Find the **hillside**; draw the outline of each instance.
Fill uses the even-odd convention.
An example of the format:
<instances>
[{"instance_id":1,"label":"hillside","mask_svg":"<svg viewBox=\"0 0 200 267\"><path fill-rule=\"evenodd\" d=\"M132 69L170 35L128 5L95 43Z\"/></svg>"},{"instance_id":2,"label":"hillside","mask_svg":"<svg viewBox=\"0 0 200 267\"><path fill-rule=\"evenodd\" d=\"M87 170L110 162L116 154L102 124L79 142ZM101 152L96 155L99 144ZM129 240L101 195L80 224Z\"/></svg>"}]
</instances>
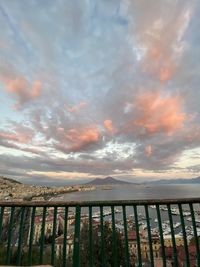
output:
<instances>
[{"instance_id":1,"label":"hillside","mask_svg":"<svg viewBox=\"0 0 200 267\"><path fill-rule=\"evenodd\" d=\"M90 185L112 185L116 184L117 185L122 184L120 185L125 184L131 184L131 183L124 181L115 179L115 178L108 176L110 177L107 177L103 179L98 178L91 181L85 184Z\"/></svg>"},{"instance_id":2,"label":"hillside","mask_svg":"<svg viewBox=\"0 0 200 267\"><path fill-rule=\"evenodd\" d=\"M195 177L197 178L185 179L181 178L177 179L165 179L151 182L151 181L147 183L156 184L195 184L200 183L200 177Z\"/></svg>"},{"instance_id":3,"label":"hillside","mask_svg":"<svg viewBox=\"0 0 200 267\"><path fill-rule=\"evenodd\" d=\"M14 184L22 184L20 182L10 178L8 178L1 176L0 179L0 184L5 184L9 186L10 185L14 186L12 185Z\"/></svg>"}]
</instances>

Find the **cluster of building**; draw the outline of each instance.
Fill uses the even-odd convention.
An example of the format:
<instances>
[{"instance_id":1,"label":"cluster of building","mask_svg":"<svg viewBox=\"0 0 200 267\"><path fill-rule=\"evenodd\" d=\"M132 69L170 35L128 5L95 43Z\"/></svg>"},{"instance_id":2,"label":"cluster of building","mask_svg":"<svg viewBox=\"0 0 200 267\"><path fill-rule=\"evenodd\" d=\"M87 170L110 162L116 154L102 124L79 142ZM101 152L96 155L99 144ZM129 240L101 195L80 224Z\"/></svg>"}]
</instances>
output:
<instances>
[{"instance_id":1,"label":"cluster of building","mask_svg":"<svg viewBox=\"0 0 200 267\"><path fill-rule=\"evenodd\" d=\"M139 261L138 254L138 247L136 229L135 229L133 220L131 218L127 220L127 233L129 249L130 261L133 265L131 266L137 266ZM62 259L63 255L64 238L65 216L63 207L58 209L56 228L56 233L57 238L55 240L55 252L58 258ZM74 237L75 215L72 211L68 216L67 229L66 252L67 261L72 260L73 255ZM142 261L146 267L151 266L150 259L150 249L148 235L147 231L141 226L139 230L140 242L140 248ZM163 266L162 249L158 232L153 231L151 234L153 255L154 257L154 266L159 267ZM186 262L183 237L179 235L175 235L178 263L180 267L185 266ZM173 266L173 247L172 242L171 235L167 235L169 236L164 236L164 242L166 261L166 266ZM39 245L41 236L42 226L42 210L35 217L33 245ZM54 219L53 214L53 208L49 208L47 214L45 224L44 233L47 241L52 235L53 229L53 223ZM193 267L197 266L196 260L196 248L193 244L188 242L188 248L190 256L190 266ZM100 232L100 222L98 218L93 218L92 221L93 229L98 228ZM124 228L120 227L120 223L116 224L116 228L121 234L122 243L124 241ZM81 218L81 229L84 223L88 223L88 216L84 214ZM107 222L110 228L112 229L112 223L110 219ZM121 226L123 225L121 221ZM46 245L48 246L48 241Z\"/></svg>"},{"instance_id":2,"label":"cluster of building","mask_svg":"<svg viewBox=\"0 0 200 267\"><path fill-rule=\"evenodd\" d=\"M71 192L80 191L94 190L96 188L94 187L85 185L79 186L72 186L52 187L31 185L25 184L20 183L14 180L3 177L0 177L0 200L7 201L13 200L15 201L19 201L28 200L37 201L44 200L44 197L54 196L56 195L63 194Z\"/></svg>"}]
</instances>

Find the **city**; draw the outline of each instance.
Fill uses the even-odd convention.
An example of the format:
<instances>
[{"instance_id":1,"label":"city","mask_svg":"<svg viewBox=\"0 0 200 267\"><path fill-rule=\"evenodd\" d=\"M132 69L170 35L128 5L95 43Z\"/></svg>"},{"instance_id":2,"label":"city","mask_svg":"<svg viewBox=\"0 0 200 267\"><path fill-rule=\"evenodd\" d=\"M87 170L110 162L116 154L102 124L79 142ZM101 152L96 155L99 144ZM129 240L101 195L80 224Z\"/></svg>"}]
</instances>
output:
<instances>
[{"instance_id":1,"label":"city","mask_svg":"<svg viewBox=\"0 0 200 267\"><path fill-rule=\"evenodd\" d=\"M3 177L0 177L0 200L4 200L8 201L11 200L20 201L27 200L40 201L45 199L46 200L50 200L51 198L61 194L74 192L79 191L86 191L95 190L94 186L81 185L73 186L52 187L42 186L32 185L28 185L21 183L20 183L15 180Z\"/></svg>"}]
</instances>

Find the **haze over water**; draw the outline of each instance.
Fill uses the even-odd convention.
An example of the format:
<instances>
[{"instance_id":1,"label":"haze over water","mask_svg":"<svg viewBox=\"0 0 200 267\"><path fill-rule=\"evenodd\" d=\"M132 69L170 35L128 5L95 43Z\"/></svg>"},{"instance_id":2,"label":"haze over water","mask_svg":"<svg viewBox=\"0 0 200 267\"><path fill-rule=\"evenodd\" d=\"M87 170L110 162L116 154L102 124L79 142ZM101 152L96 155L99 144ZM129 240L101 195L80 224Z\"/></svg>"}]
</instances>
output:
<instances>
[{"instance_id":1,"label":"haze over water","mask_svg":"<svg viewBox=\"0 0 200 267\"><path fill-rule=\"evenodd\" d=\"M70 201L86 201L121 200L154 199L184 198L190 198L199 197L200 188L200 184L192 184L182 185L178 184L176 185L147 185L149 186L143 185L128 185L112 186L112 190L102 190L101 187L95 190L91 191L74 192L63 195L63 200Z\"/></svg>"}]
</instances>

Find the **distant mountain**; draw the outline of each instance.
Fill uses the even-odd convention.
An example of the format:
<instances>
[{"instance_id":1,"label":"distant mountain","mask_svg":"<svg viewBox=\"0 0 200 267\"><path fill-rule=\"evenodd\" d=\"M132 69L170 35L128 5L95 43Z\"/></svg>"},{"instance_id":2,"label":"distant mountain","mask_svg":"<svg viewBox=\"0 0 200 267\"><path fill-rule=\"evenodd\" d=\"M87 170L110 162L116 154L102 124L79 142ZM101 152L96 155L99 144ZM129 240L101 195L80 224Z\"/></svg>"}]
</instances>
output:
<instances>
[{"instance_id":1,"label":"distant mountain","mask_svg":"<svg viewBox=\"0 0 200 267\"><path fill-rule=\"evenodd\" d=\"M167 179L155 181L149 182L147 183L156 184L195 184L200 183L200 177L195 177L197 178L185 179L181 178L177 179Z\"/></svg>"},{"instance_id":2,"label":"distant mountain","mask_svg":"<svg viewBox=\"0 0 200 267\"><path fill-rule=\"evenodd\" d=\"M131 184L131 183L124 181L115 179L115 178L108 176L110 177L107 177L103 179L98 178L91 181L85 184L90 185L110 185L117 184L115 185L120 184Z\"/></svg>"}]
</instances>

